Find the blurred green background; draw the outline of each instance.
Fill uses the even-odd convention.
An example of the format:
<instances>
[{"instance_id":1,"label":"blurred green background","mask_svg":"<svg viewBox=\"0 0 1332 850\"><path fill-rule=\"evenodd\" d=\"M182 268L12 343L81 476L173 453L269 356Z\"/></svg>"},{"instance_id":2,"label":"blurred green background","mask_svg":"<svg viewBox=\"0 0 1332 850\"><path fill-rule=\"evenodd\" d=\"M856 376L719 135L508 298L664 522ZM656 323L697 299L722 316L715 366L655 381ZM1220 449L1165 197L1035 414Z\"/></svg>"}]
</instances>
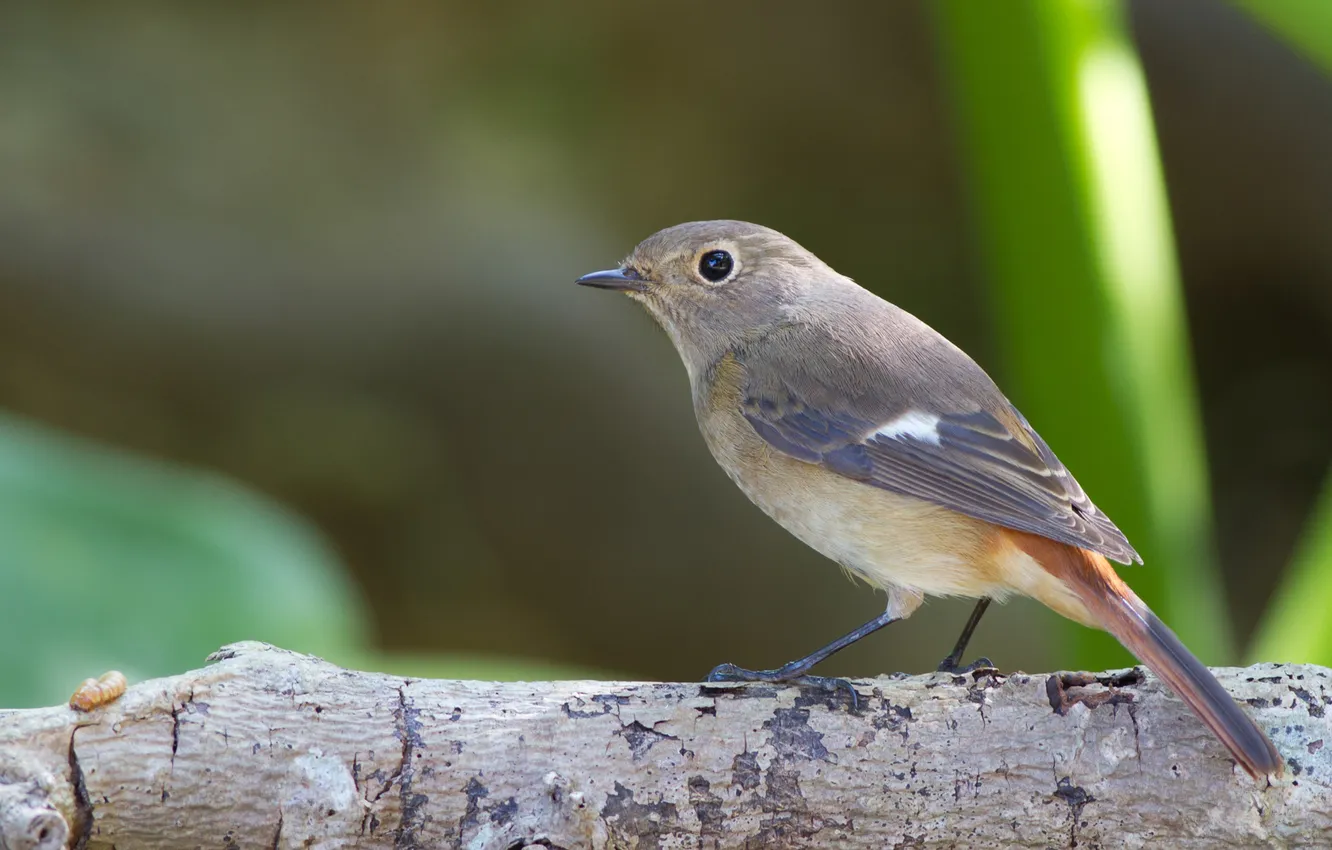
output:
<instances>
[{"instance_id":1,"label":"blurred green background","mask_svg":"<svg viewBox=\"0 0 1332 850\"><path fill-rule=\"evenodd\" d=\"M698 679L719 661L774 667L869 619L884 603L763 517L715 467L696 431L683 370L665 337L629 302L573 287L577 275L611 265L651 231L688 219L734 217L772 225L950 337L987 368L1147 559L1123 574L1207 663L1332 659L1332 491L1321 497L1332 450L1332 82L1322 2L943 0L892 4L682 3L662 7L599 3L20 6L8 10L0 50L0 707L62 702L81 678L118 667L135 679L187 670L223 642L258 638L362 667L433 676ZM1022 599L990 611L972 646L1009 671L1128 665L1124 651ZM840 654L823 672L854 675L931 669L950 647L972 603L934 599L911 619Z\"/></svg>"}]
</instances>

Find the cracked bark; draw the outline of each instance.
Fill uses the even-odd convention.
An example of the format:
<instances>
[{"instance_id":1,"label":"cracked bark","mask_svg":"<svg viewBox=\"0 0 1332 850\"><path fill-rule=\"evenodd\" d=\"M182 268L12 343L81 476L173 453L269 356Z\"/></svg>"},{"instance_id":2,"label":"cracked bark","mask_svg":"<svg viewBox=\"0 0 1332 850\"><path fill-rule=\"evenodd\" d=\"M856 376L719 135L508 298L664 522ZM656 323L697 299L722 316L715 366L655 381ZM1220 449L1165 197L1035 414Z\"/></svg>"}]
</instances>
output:
<instances>
[{"instance_id":1,"label":"cracked bark","mask_svg":"<svg viewBox=\"0 0 1332 850\"><path fill-rule=\"evenodd\" d=\"M1323 846L1332 826L1332 671L1317 667L1268 665L1218 671L1221 680L1268 730L1288 763L1287 776L1270 784L1250 781L1186 709L1152 678L1135 674L888 677L857 682L862 708L854 715L840 699L773 686L582 682L520 683L425 681L343 670L317 659L250 642L225 648L202 670L134 685L120 700L86 714L58 708L0 712L0 848L258 846L523 848L808 847Z\"/></svg>"}]
</instances>

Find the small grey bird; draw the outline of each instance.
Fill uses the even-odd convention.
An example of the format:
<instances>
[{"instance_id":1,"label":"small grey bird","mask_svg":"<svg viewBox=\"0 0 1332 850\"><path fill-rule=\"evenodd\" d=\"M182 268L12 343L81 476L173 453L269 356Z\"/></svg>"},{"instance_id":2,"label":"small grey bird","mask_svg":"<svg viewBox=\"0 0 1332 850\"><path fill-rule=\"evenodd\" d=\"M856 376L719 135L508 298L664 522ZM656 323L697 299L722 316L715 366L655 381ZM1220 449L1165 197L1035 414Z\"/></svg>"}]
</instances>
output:
<instances>
[{"instance_id":1,"label":"small grey bird","mask_svg":"<svg viewBox=\"0 0 1332 850\"><path fill-rule=\"evenodd\" d=\"M785 236L766 227L735 221L686 223L660 231L639 244L619 268L584 275L576 283L623 292L644 306L671 338L686 368L701 432L716 461L751 500L796 537L888 595L886 612L828 646L776 670L756 671L725 664L713 671L710 680L830 682L805 675L810 667L853 642L915 611L928 593L981 599L945 667L955 667L988 601L1024 593L1076 622L1108 631L1173 688L1253 777L1282 773L1283 763L1274 746L1204 667L1121 579L1106 558L1125 563L1141 560L1119 529L1095 506L1049 447L972 359L920 320L864 289Z\"/></svg>"}]
</instances>

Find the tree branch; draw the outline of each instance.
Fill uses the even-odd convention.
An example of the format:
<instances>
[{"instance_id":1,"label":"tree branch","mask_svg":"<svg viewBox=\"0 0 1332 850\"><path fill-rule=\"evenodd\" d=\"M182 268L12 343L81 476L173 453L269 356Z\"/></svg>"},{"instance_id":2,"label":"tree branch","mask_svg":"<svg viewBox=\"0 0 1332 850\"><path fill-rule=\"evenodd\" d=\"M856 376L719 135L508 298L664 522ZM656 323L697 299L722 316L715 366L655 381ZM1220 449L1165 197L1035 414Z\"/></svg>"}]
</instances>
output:
<instances>
[{"instance_id":1,"label":"tree branch","mask_svg":"<svg viewBox=\"0 0 1332 850\"><path fill-rule=\"evenodd\" d=\"M1265 665L1217 671L1222 683L1251 709L1288 761L1287 776L1271 785L1251 781L1179 701L1136 672L1095 677L1029 675L888 677L862 682L858 714L838 699L784 687L645 683L503 683L417 680L343 670L320 660L252 642L225 647L205 669L134 685L119 700L84 715L66 707L0 712L0 848L94 847L301 846L520 848L525 847L728 847L1141 846L1303 846L1324 843L1332 826L1332 671L1318 667Z\"/></svg>"}]
</instances>

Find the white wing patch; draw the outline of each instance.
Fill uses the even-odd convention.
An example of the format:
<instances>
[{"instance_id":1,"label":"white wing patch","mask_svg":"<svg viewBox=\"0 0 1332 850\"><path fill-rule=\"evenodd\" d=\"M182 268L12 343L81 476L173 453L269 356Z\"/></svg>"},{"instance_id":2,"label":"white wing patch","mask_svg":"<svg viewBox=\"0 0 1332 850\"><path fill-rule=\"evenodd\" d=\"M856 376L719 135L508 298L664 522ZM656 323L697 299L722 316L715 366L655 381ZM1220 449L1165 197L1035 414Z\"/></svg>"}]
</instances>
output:
<instances>
[{"instance_id":1,"label":"white wing patch","mask_svg":"<svg viewBox=\"0 0 1332 850\"><path fill-rule=\"evenodd\" d=\"M885 424L870 436L899 440L909 438L936 445L941 441L937 428L940 421L940 416L912 410Z\"/></svg>"}]
</instances>

